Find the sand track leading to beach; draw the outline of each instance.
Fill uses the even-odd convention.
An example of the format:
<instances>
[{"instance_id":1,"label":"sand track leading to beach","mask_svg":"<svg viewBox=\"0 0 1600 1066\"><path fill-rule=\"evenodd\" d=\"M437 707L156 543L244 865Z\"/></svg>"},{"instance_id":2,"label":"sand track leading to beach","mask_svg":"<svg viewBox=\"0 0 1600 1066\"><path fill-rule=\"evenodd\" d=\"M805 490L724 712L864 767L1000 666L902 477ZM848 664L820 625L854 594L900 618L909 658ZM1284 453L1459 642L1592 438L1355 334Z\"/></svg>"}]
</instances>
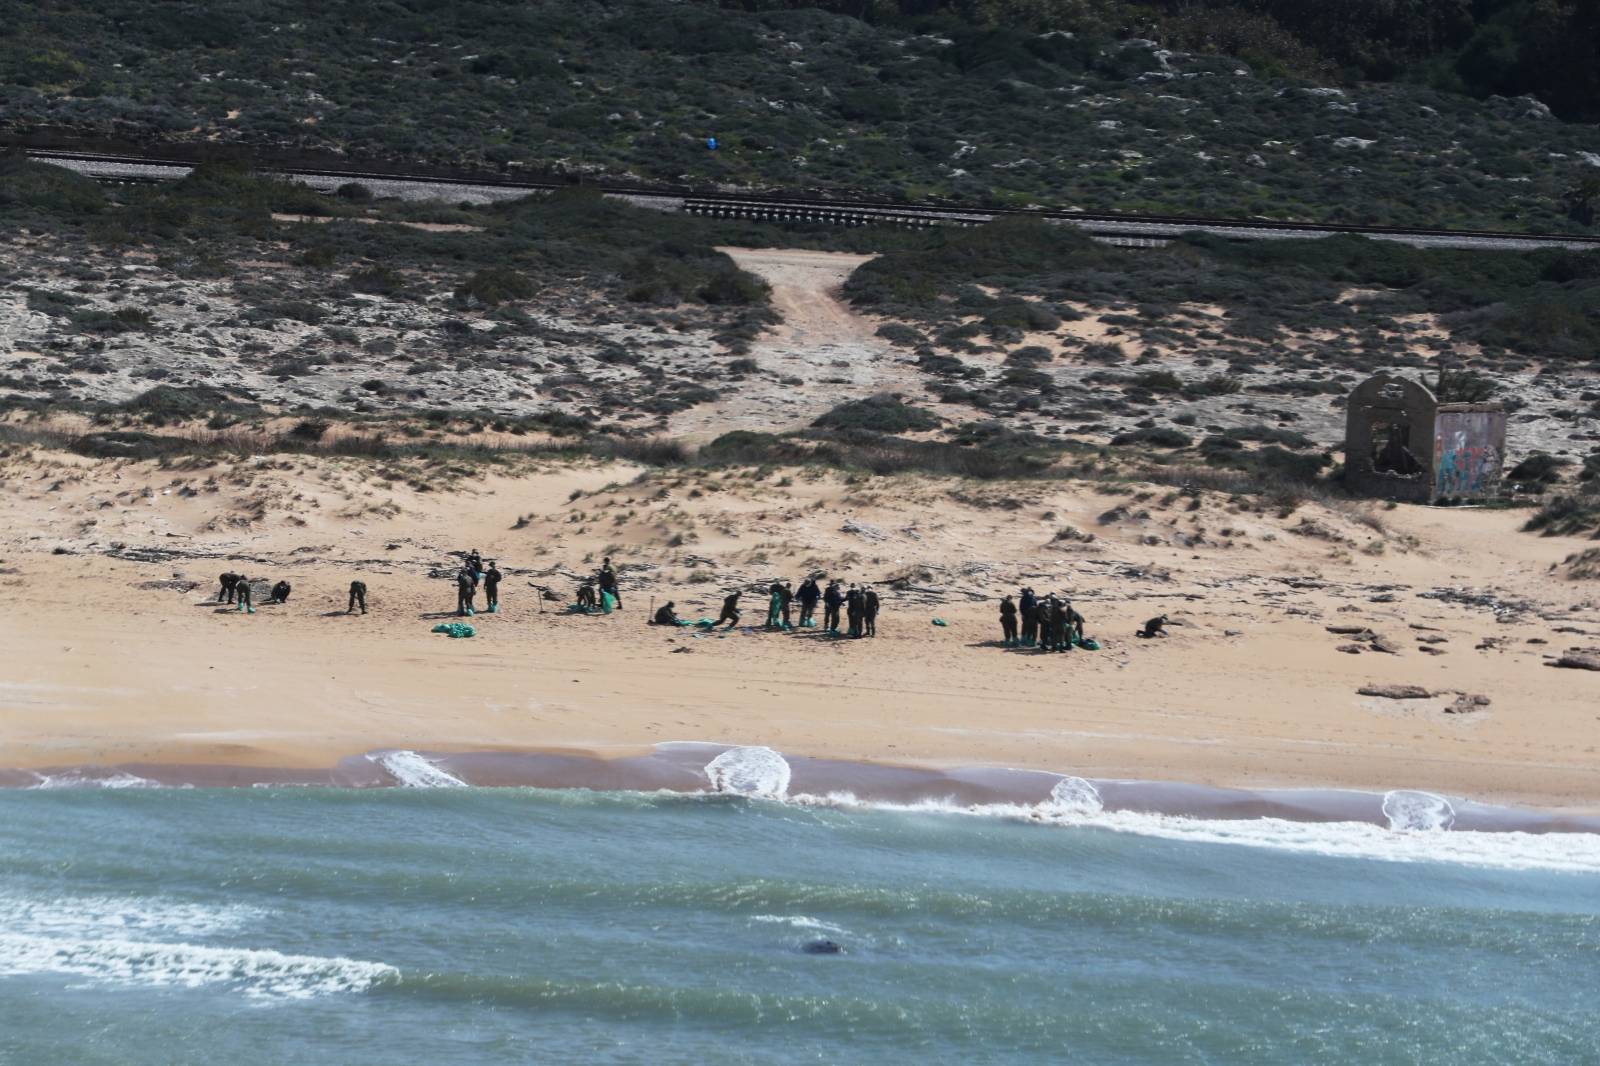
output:
<instances>
[{"instance_id":1,"label":"sand track leading to beach","mask_svg":"<svg viewBox=\"0 0 1600 1066\"><path fill-rule=\"evenodd\" d=\"M722 248L742 269L762 277L771 287L772 308L781 320L754 341L748 356L760 367L721 399L678 414L672 421L672 435L704 441L733 430L781 432L802 428L838 403L884 391L922 393L924 378L885 341L875 335L876 323L852 310L842 299L840 288L854 270L873 256L803 250Z\"/></svg>"}]
</instances>

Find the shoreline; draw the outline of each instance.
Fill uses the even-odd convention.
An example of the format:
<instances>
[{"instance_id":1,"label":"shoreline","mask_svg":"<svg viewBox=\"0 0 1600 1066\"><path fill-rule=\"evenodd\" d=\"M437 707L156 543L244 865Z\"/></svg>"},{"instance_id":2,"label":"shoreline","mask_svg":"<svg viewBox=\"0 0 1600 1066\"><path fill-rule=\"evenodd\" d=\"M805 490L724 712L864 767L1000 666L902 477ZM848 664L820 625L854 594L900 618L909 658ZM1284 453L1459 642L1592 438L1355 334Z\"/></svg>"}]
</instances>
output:
<instances>
[{"instance_id":1,"label":"shoreline","mask_svg":"<svg viewBox=\"0 0 1600 1066\"><path fill-rule=\"evenodd\" d=\"M527 788L576 791L677 793L687 796L732 796L816 806L875 807L1005 815L1032 820L1068 820L1129 813L1228 823L1267 819L1300 823L1358 823L1405 832L1569 833L1600 834L1600 814L1541 810L1400 788L1383 792L1340 788L1238 788L1169 781L1086 778L1051 771L979 766L937 767L786 755L765 747L682 741L660 743L645 753L610 757L567 750L432 752L389 748L344 757L328 768L302 768L183 763L134 763L0 769L0 790L315 787L356 790L387 789Z\"/></svg>"}]
</instances>

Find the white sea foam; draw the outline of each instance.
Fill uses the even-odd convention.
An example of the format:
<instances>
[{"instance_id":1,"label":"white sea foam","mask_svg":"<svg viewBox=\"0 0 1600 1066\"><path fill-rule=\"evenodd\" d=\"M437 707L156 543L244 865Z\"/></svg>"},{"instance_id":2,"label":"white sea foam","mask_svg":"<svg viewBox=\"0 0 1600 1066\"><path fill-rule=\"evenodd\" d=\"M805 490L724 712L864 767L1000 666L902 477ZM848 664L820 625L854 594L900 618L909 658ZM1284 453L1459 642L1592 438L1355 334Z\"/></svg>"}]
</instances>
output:
<instances>
[{"instance_id":1,"label":"white sea foam","mask_svg":"<svg viewBox=\"0 0 1600 1066\"><path fill-rule=\"evenodd\" d=\"M0 932L0 976L58 973L115 983L195 988L212 985L229 986L257 1000L302 999L330 993L363 991L382 978L399 974L389 965L344 958L284 954L276 951L113 938L81 939Z\"/></svg>"},{"instance_id":2,"label":"white sea foam","mask_svg":"<svg viewBox=\"0 0 1600 1066\"><path fill-rule=\"evenodd\" d=\"M798 929L832 933L838 935L846 935L848 931L841 927L803 915L753 915L750 920L757 923L786 925Z\"/></svg>"},{"instance_id":3,"label":"white sea foam","mask_svg":"<svg viewBox=\"0 0 1600 1066\"><path fill-rule=\"evenodd\" d=\"M1434 794L1420 791L1395 790L1385 794L1382 809L1391 830L1411 832L1439 832L1451 830L1455 819L1455 810L1447 800Z\"/></svg>"},{"instance_id":4,"label":"white sea foam","mask_svg":"<svg viewBox=\"0 0 1600 1066\"><path fill-rule=\"evenodd\" d=\"M119 772L103 777L86 776L81 771L70 771L59 775L35 774L39 783L29 787L36 790L77 789L144 789L164 787L160 783L125 772Z\"/></svg>"},{"instance_id":5,"label":"white sea foam","mask_svg":"<svg viewBox=\"0 0 1600 1066\"><path fill-rule=\"evenodd\" d=\"M1085 816L1099 814L1103 809L1103 802L1099 792L1092 783L1080 777L1066 776L1056 783L1042 807L1068 815Z\"/></svg>"},{"instance_id":6,"label":"white sea foam","mask_svg":"<svg viewBox=\"0 0 1600 1066\"><path fill-rule=\"evenodd\" d=\"M789 799L795 804L1025 820L1073 828L1089 828L1182 842L1243 846L1303 854L1397 862L1439 862L1509 870L1537 870L1600 874L1600 834L1454 831L1398 831L1378 825L1354 822L1309 822L1270 818L1246 819L1204 819L1149 813L1063 810L1052 797L1039 804L1000 804L968 805L933 799L906 804L863 801L846 791L822 795L799 794Z\"/></svg>"},{"instance_id":7,"label":"white sea foam","mask_svg":"<svg viewBox=\"0 0 1600 1066\"><path fill-rule=\"evenodd\" d=\"M46 900L0 896L0 976L55 973L112 983L181 987L224 986L255 1000L301 999L328 993L361 991L398 971L384 964L343 958L285 954L274 950L171 942L161 937L204 937L233 932L266 916L264 911L236 905L210 906L168 900L102 897L59 898Z\"/></svg>"},{"instance_id":8,"label":"white sea foam","mask_svg":"<svg viewBox=\"0 0 1600 1066\"><path fill-rule=\"evenodd\" d=\"M59 897L46 900L14 896L0 896L0 928L14 932L74 936L126 932L150 935L204 936L232 931L265 917L267 911L240 905L213 906L169 900L122 897Z\"/></svg>"},{"instance_id":9,"label":"white sea foam","mask_svg":"<svg viewBox=\"0 0 1600 1066\"><path fill-rule=\"evenodd\" d=\"M717 756L705 766L704 771L715 791L781 800L787 797L791 776L791 768L782 755L769 747L750 746L732 748Z\"/></svg>"},{"instance_id":10,"label":"white sea foam","mask_svg":"<svg viewBox=\"0 0 1600 1066\"><path fill-rule=\"evenodd\" d=\"M400 750L370 755L366 758L376 763L392 776L400 787L433 789L467 787L464 782L445 771L414 751Z\"/></svg>"}]
</instances>

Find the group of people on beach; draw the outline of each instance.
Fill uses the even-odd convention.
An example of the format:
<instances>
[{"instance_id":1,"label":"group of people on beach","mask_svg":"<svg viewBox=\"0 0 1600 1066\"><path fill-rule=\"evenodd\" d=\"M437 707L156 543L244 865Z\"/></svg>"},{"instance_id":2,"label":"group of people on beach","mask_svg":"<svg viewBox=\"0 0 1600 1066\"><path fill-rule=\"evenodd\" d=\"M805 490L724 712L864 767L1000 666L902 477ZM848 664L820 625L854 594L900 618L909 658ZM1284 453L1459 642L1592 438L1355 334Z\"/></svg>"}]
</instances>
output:
<instances>
[{"instance_id":1,"label":"group of people on beach","mask_svg":"<svg viewBox=\"0 0 1600 1066\"><path fill-rule=\"evenodd\" d=\"M1007 647L1036 647L1043 651L1069 651L1085 644L1085 617L1073 607L1069 598L1051 593L1041 599L1030 587L1023 587L1015 600L1010 594L1003 597L1000 606L1003 645Z\"/></svg>"},{"instance_id":2,"label":"group of people on beach","mask_svg":"<svg viewBox=\"0 0 1600 1066\"><path fill-rule=\"evenodd\" d=\"M776 631L787 631L797 628L817 628L815 613L819 603L823 606L822 630L830 635L841 636L841 617L848 623L848 637L857 639L877 637L876 623L882 605L878 594L869 584L851 584L846 591L839 579L831 579L824 590L815 577L807 576L796 590L790 581L773 581L769 587L765 628ZM724 598L721 611L713 625L737 625L743 616L740 607L743 590L735 590ZM659 625L688 625L677 616L675 603L670 601L655 612L652 622ZM798 603L798 620L794 610Z\"/></svg>"},{"instance_id":3,"label":"group of people on beach","mask_svg":"<svg viewBox=\"0 0 1600 1066\"><path fill-rule=\"evenodd\" d=\"M230 571L220 574L220 586L214 601L219 604L235 605L239 612L254 613L254 594L251 580L248 576ZM367 614L366 598L367 585L359 579L351 582L349 589L349 600L346 613L354 613L358 606L361 614ZM290 582L281 579L271 586L267 603L272 604L284 604L288 602L293 588Z\"/></svg>"},{"instance_id":4,"label":"group of people on beach","mask_svg":"<svg viewBox=\"0 0 1600 1066\"><path fill-rule=\"evenodd\" d=\"M476 610L475 600L479 584L483 586L485 597L485 609L487 613L498 613L499 601L499 586L503 576L494 560L488 560L487 567L480 552L475 548L467 553L456 575L458 616L473 616Z\"/></svg>"}]
</instances>

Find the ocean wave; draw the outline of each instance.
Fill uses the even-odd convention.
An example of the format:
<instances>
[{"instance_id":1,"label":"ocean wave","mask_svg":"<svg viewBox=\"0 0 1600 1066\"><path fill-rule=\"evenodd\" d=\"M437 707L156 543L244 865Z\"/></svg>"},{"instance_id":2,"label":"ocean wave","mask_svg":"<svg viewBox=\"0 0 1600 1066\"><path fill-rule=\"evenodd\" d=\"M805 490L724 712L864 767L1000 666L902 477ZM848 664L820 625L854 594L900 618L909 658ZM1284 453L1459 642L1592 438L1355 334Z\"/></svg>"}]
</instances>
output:
<instances>
[{"instance_id":1,"label":"ocean wave","mask_svg":"<svg viewBox=\"0 0 1600 1066\"><path fill-rule=\"evenodd\" d=\"M45 900L16 896L0 896L0 929L44 935L79 936L118 932L158 933L181 936L206 936L235 930L267 916L266 910L240 905L208 905L169 900L103 896L61 897Z\"/></svg>"},{"instance_id":2,"label":"ocean wave","mask_svg":"<svg viewBox=\"0 0 1600 1066\"><path fill-rule=\"evenodd\" d=\"M711 760L703 769L714 791L781 800L787 796L791 778L791 768L782 755L768 746L732 747Z\"/></svg>"},{"instance_id":3,"label":"ocean wave","mask_svg":"<svg viewBox=\"0 0 1600 1066\"><path fill-rule=\"evenodd\" d=\"M0 931L0 976L55 973L120 984L185 987L224 986L237 989L252 1000L304 999L332 993L365 991L380 980L398 978L398 970L385 964L344 958L285 954L277 951L115 938L81 939Z\"/></svg>"},{"instance_id":4,"label":"ocean wave","mask_svg":"<svg viewBox=\"0 0 1600 1066\"><path fill-rule=\"evenodd\" d=\"M267 916L265 911L237 905L210 906L169 900L120 897L81 897L44 900L14 896L0 897L0 976L58 973L107 983L180 987L225 986L255 1000L302 999L330 993L363 991L381 979L399 976L393 966L345 958L287 954L275 950L172 942L158 937L204 937L233 932Z\"/></svg>"},{"instance_id":5,"label":"ocean wave","mask_svg":"<svg viewBox=\"0 0 1600 1066\"><path fill-rule=\"evenodd\" d=\"M78 789L151 789L167 787L159 783L127 772L116 772L103 776L94 776L90 773L75 770L55 775L34 772L38 782L30 787L35 790Z\"/></svg>"},{"instance_id":6,"label":"ocean wave","mask_svg":"<svg viewBox=\"0 0 1600 1066\"><path fill-rule=\"evenodd\" d=\"M749 917L751 922L756 923L785 925L795 929L831 933L837 935L848 935L848 930L836 925L803 915L783 915L760 914Z\"/></svg>"},{"instance_id":7,"label":"ocean wave","mask_svg":"<svg viewBox=\"0 0 1600 1066\"><path fill-rule=\"evenodd\" d=\"M400 787L428 789L468 787L463 781L440 768L431 761L414 751L406 750L397 750L367 755L368 759L378 765L388 773Z\"/></svg>"},{"instance_id":8,"label":"ocean wave","mask_svg":"<svg viewBox=\"0 0 1600 1066\"><path fill-rule=\"evenodd\" d=\"M1143 812L1063 809L1054 793L1041 804L959 804L937 798L901 804L862 800L848 793L835 792L824 795L798 794L788 798L793 805L837 807L925 814L947 814L1029 821L1069 828L1097 829L1182 842L1232 845L1322 856L1397 862L1439 862L1498 869L1590 873L1600 872L1600 834L1451 831L1444 810L1454 813L1447 801L1433 797L1445 806L1402 800L1396 809L1404 812L1398 828L1355 822L1308 822L1266 817L1251 819L1207 819ZM1069 786L1068 795L1080 796L1075 786Z\"/></svg>"},{"instance_id":9,"label":"ocean wave","mask_svg":"<svg viewBox=\"0 0 1600 1066\"><path fill-rule=\"evenodd\" d=\"M1437 832L1449 830L1453 826L1456 815L1454 807L1444 798L1431 793L1416 791L1395 790L1385 794L1381 808L1392 830L1406 832Z\"/></svg>"}]
</instances>

